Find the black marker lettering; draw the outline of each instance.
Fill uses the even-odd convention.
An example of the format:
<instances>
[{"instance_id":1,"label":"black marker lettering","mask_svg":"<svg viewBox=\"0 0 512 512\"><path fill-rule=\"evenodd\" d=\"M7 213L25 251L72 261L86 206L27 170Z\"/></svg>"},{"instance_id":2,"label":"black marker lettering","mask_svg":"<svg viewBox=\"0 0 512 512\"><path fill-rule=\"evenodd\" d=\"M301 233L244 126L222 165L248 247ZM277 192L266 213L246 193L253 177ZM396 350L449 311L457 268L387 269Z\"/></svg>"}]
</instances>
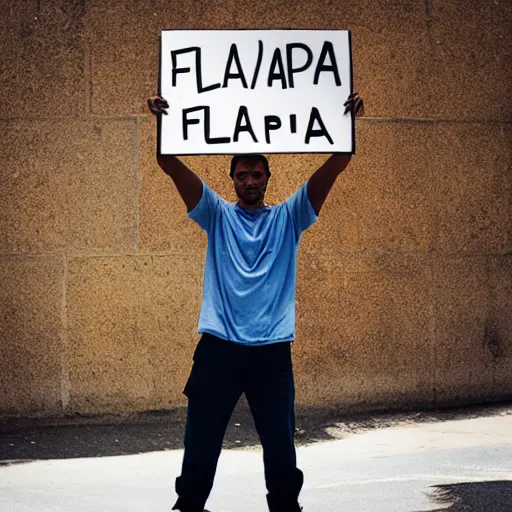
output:
<instances>
[{"instance_id":1,"label":"black marker lettering","mask_svg":"<svg viewBox=\"0 0 512 512\"><path fill-rule=\"evenodd\" d=\"M272 60L269 71L268 80L268 87L272 87L272 82L275 80L281 80L283 89L287 89L286 76L284 70L280 48L276 48ZM279 72L275 72L275 67L279 67Z\"/></svg>"},{"instance_id":2,"label":"black marker lettering","mask_svg":"<svg viewBox=\"0 0 512 512\"><path fill-rule=\"evenodd\" d=\"M197 106L199 107L194 107L183 109L182 113L182 117L183 139L188 141L188 126L201 123L199 119L188 119L188 114L194 112L202 110L206 110L207 106Z\"/></svg>"},{"instance_id":3,"label":"black marker lettering","mask_svg":"<svg viewBox=\"0 0 512 512\"><path fill-rule=\"evenodd\" d=\"M297 129L296 118L296 114L291 114L290 117L290 127L291 133L296 133Z\"/></svg>"},{"instance_id":4,"label":"black marker lettering","mask_svg":"<svg viewBox=\"0 0 512 512\"><path fill-rule=\"evenodd\" d=\"M258 56L256 66L251 85L251 89L255 88L259 72L260 69L263 56L263 43L260 39L258 42Z\"/></svg>"},{"instance_id":5,"label":"black marker lettering","mask_svg":"<svg viewBox=\"0 0 512 512\"><path fill-rule=\"evenodd\" d=\"M331 42L325 41L322 48L315 72L314 79L314 84L317 85L319 80L319 76L321 72L329 71L333 73L335 82L337 86L341 86L341 82L338 69L335 55L334 48ZM325 64L324 62L328 54L330 61L330 65Z\"/></svg>"},{"instance_id":6,"label":"black marker lettering","mask_svg":"<svg viewBox=\"0 0 512 512\"><path fill-rule=\"evenodd\" d=\"M230 50L226 66L223 85L222 87L225 88L228 86L228 79L240 79L244 88L247 88L247 84L240 61L237 46L233 43L230 48ZM234 60L238 73L231 73L230 71Z\"/></svg>"},{"instance_id":7,"label":"black marker lettering","mask_svg":"<svg viewBox=\"0 0 512 512\"><path fill-rule=\"evenodd\" d=\"M313 58L313 54L310 48L306 45L302 43L290 43L286 45L287 61L288 79L289 87L292 88L294 87L294 73L298 73L304 71L311 65ZM307 55L306 63L302 66L295 68L293 66L293 49L301 49L305 51Z\"/></svg>"},{"instance_id":8,"label":"black marker lettering","mask_svg":"<svg viewBox=\"0 0 512 512\"><path fill-rule=\"evenodd\" d=\"M327 138L331 145L334 143L326 128L323 122L319 112L317 108L313 107L311 111L310 118L307 129L305 140L305 144L310 144L310 137L320 137L324 136ZM316 120L320 126L320 129L313 129L314 121Z\"/></svg>"},{"instance_id":9,"label":"black marker lettering","mask_svg":"<svg viewBox=\"0 0 512 512\"><path fill-rule=\"evenodd\" d=\"M201 49L197 47L196 56L196 75L197 89L199 94L205 92L220 88L220 83L214 84L203 88L202 81L201 55Z\"/></svg>"},{"instance_id":10,"label":"black marker lettering","mask_svg":"<svg viewBox=\"0 0 512 512\"><path fill-rule=\"evenodd\" d=\"M235 129L233 137L233 142L238 142L240 132L244 131L249 132L252 137L253 141L257 143L258 141L253 130L248 113L248 110L246 106L240 106L235 125ZM242 120L245 119L245 124L242 125Z\"/></svg>"},{"instance_id":11,"label":"black marker lettering","mask_svg":"<svg viewBox=\"0 0 512 512\"><path fill-rule=\"evenodd\" d=\"M179 73L186 73L190 71L190 68L177 68L177 55L178 55L190 52L195 52L196 76L196 81L198 93L206 92L220 87L220 83L218 84L213 84L203 88L202 81L201 56L201 49L198 47L190 47L171 51L172 65L172 86L175 87L176 85L176 75Z\"/></svg>"},{"instance_id":12,"label":"black marker lettering","mask_svg":"<svg viewBox=\"0 0 512 512\"><path fill-rule=\"evenodd\" d=\"M189 119L187 114L194 112L204 110L204 139L207 144L213 144L230 143L230 137L212 138L210 136L210 106L197 106L192 108L183 109L182 114L183 138L184 140L188 140L188 126L201 123L199 119Z\"/></svg>"},{"instance_id":13,"label":"black marker lettering","mask_svg":"<svg viewBox=\"0 0 512 512\"><path fill-rule=\"evenodd\" d=\"M178 73L186 73L190 72L190 67L182 68L177 68L177 55L184 54L190 52L195 52L200 49L197 47L190 47L188 48L184 48L179 50L175 50L171 51L172 67L172 86L176 88L176 79Z\"/></svg>"},{"instance_id":14,"label":"black marker lettering","mask_svg":"<svg viewBox=\"0 0 512 512\"><path fill-rule=\"evenodd\" d=\"M230 142L230 137L226 137L210 138L210 108L208 105L205 109L205 119L204 128L205 140L206 144L221 144Z\"/></svg>"},{"instance_id":15,"label":"black marker lettering","mask_svg":"<svg viewBox=\"0 0 512 512\"><path fill-rule=\"evenodd\" d=\"M270 131L279 129L281 126L281 121L279 117L277 116L272 115L268 116L264 116L265 131L265 136L267 144L271 143L270 142Z\"/></svg>"}]
</instances>

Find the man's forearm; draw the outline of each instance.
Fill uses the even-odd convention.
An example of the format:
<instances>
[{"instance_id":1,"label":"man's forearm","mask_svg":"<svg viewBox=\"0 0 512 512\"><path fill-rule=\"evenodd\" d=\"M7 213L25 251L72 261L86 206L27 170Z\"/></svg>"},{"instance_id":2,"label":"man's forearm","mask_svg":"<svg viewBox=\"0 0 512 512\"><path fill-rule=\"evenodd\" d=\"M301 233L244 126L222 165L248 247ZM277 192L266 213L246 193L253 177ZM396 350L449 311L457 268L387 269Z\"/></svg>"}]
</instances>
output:
<instances>
[{"instance_id":1,"label":"man's forearm","mask_svg":"<svg viewBox=\"0 0 512 512\"><path fill-rule=\"evenodd\" d=\"M336 174L336 177L340 173L347 167L351 160L352 154L350 153L334 153L325 163L322 167L327 167L327 172Z\"/></svg>"},{"instance_id":2,"label":"man's forearm","mask_svg":"<svg viewBox=\"0 0 512 512\"><path fill-rule=\"evenodd\" d=\"M201 198L202 194L202 184L201 179L180 160L176 157L172 155L158 155L157 160L159 165L166 174L171 177L177 189L187 208L187 211L191 211L197 204Z\"/></svg>"},{"instance_id":3,"label":"man's forearm","mask_svg":"<svg viewBox=\"0 0 512 512\"><path fill-rule=\"evenodd\" d=\"M175 174L183 173L190 170L183 162L173 155L158 155L157 158L158 163L162 170L172 178Z\"/></svg>"},{"instance_id":4,"label":"man's forearm","mask_svg":"<svg viewBox=\"0 0 512 512\"><path fill-rule=\"evenodd\" d=\"M335 153L309 178L307 191L310 201L316 213L318 214L328 195L337 177L348 165L351 159L351 153Z\"/></svg>"}]
</instances>

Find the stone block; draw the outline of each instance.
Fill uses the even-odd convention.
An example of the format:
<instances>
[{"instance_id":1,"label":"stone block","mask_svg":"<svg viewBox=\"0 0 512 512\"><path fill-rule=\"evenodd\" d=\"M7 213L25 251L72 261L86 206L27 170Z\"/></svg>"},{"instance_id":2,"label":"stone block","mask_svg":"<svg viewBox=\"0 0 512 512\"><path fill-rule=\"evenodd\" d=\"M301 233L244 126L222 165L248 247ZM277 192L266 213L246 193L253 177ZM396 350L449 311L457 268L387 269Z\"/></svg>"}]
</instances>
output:
<instances>
[{"instance_id":1,"label":"stone block","mask_svg":"<svg viewBox=\"0 0 512 512\"><path fill-rule=\"evenodd\" d=\"M435 373L434 383L435 403L441 404L480 401L500 395L493 378L496 357L493 353L494 349L494 337L491 331L492 327L490 292L490 278L488 257L483 256L453 256L433 260L434 292L434 323L433 334L436 344L432 368Z\"/></svg>"},{"instance_id":2,"label":"stone block","mask_svg":"<svg viewBox=\"0 0 512 512\"><path fill-rule=\"evenodd\" d=\"M201 299L203 263L202 255L188 255L80 258L71 260L69 265L68 310L69 326L70 412L91 413L115 413L162 409L185 404L182 392L191 367L192 355L198 338L197 325Z\"/></svg>"},{"instance_id":3,"label":"stone block","mask_svg":"<svg viewBox=\"0 0 512 512\"><path fill-rule=\"evenodd\" d=\"M151 0L140 3L123 0L112 2L94 1L88 2L87 23L87 35L91 56L92 110L94 114L104 115L135 114L147 113L146 98L156 93L159 61L159 40L161 29L188 29L233 28L233 2L221 0L190 2L186 0L177 0L170 3L159 0Z\"/></svg>"},{"instance_id":4,"label":"stone block","mask_svg":"<svg viewBox=\"0 0 512 512\"><path fill-rule=\"evenodd\" d=\"M0 225L3 233L0 243L0 253L41 253L55 251L116 251L134 249L136 242L136 179L134 154L135 136L135 123L128 121L49 121L21 121L2 123L0 145L0 171L2 176Z\"/></svg>"},{"instance_id":5,"label":"stone block","mask_svg":"<svg viewBox=\"0 0 512 512\"><path fill-rule=\"evenodd\" d=\"M320 214L319 221L311 227L303 241L303 247L308 250L334 250L340 252L368 251L463 252L504 253L511 250L512 208L512 176L509 171L510 162L511 130L505 125L442 123L406 123L363 120L357 123L357 152L346 171L339 176Z\"/></svg>"},{"instance_id":6,"label":"stone block","mask_svg":"<svg viewBox=\"0 0 512 512\"><path fill-rule=\"evenodd\" d=\"M472 1L468 2L433 0L427 3L429 27L429 44L432 54L432 66L431 91L435 99L431 117L450 119L476 119L512 121L512 4L506 0L498 0L491 2Z\"/></svg>"},{"instance_id":7,"label":"stone block","mask_svg":"<svg viewBox=\"0 0 512 512\"><path fill-rule=\"evenodd\" d=\"M512 250L512 175L510 171L512 160L512 131L509 126L477 124L440 123L436 128L435 145L429 162L435 195L429 198L429 203L435 214L435 231L433 235L432 249L436 251L472 253L503 253Z\"/></svg>"},{"instance_id":8,"label":"stone block","mask_svg":"<svg viewBox=\"0 0 512 512\"><path fill-rule=\"evenodd\" d=\"M493 395L507 399L512 395L512 350L512 318L510 314L512 310L512 260L511 255L499 256L489 257L489 279L490 287L489 304L490 308L488 314L484 335L485 344L492 357L493 377Z\"/></svg>"},{"instance_id":9,"label":"stone block","mask_svg":"<svg viewBox=\"0 0 512 512\"><path fill-rule=\"evenodd\" d=\"M331 404L345 407L370 408L409 407L414 404L425 404L431 400L433 376L432 370L433 340L429 329L433 318L430 267L425 257L410 255L340 255L303 252L300 258L297 304L297 339L294 351L299 402L307 404Z\"/></svg>"},{"instance_id":10,"label":"stone block","mask_svg":"<svg viewBox=\"0 0 512 512\"><path fill-rule=\"evenodd\" d=\"M0 80L2 84L2 101L0 105L0 118L58 116L77 116L85 112L86 104L85 54L83 37L84 29L84 2L71 2L64 0L58 0L50 2L3 0L0 6L0 14L2 21L2 37L0 41L0 55L2 55L2 65L0 69Z\"/></svg>"},{"instance_id":11,"label":"stone block","mask_svg":"<svg viewBox=\"0 0 512 512\"><path fill-rule=\"evenodd\" d=\"M309 404L319 403L358 408L410 407L414 405L443 405L503 399L510 397L511 345L511 326L509 322L511 270L509 256L436 255L432 256L389 254L374 255L366 254L343 255L311 252L303 252L300 257L297 303L297 340L294 351L299 402Z\"/></svg>"},{"instance_id":12,"label":"stone block","mask_svg":"<svg viewBox=\"0 0 512 512\"><path fill-rule=\"evenodd\" d=\"M61 368L61 361L65 356L63 317L64 283L64 266L60 260L48 258L24 258L2 257L0 261L0 333L1 346L0 367L0 415L9 416L59 415L62 411L62 402L61 389L65 376Z\"/></svg>"}]
</instances>

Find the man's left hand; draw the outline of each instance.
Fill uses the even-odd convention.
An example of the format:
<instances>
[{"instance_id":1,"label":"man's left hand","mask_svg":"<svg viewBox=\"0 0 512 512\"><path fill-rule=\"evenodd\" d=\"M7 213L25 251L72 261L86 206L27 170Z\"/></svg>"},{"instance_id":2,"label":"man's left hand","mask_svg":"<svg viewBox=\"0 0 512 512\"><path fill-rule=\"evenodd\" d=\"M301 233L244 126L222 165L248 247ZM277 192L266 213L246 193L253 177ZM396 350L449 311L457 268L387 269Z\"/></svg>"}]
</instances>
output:
<instances>
[{"instance_id":1,"label":"man's left hand","mask_svg":"<svg viewBox=\"0 0 512 512\"><path fill-rule=\"evenodd\" d=\"M344 114L351 112L355 116L364 116L364 104L362 99L357 92L355 92L349 96L347 100L344 104L346 108Z\"/></svg>"}]
</instances>

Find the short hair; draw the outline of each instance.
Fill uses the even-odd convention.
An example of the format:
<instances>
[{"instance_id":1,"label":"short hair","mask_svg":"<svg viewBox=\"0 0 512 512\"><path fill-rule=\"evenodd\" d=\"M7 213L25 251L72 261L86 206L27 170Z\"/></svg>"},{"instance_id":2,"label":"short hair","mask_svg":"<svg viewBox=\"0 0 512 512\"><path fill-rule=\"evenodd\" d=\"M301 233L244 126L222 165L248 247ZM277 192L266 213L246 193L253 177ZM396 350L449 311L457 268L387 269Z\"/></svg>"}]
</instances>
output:
<instances>
[{"instance_id":1,"label":"short hair","mask_svg":"<svg viewBox=\"0 0 512 512\"><path fill-rule=\"evenodd\" d=\"M269 167L268 159L264 155L260 154L240 154L238 155L234 155L231 161L230 168L230 172L229 174L232 179L234 179L234 174L235 168L238 162L243 161L248 161L252 163L262 162L264 167L265 173L267 174L267 178L270 178L271 174Z\"/></svg>"}]
</instances>

